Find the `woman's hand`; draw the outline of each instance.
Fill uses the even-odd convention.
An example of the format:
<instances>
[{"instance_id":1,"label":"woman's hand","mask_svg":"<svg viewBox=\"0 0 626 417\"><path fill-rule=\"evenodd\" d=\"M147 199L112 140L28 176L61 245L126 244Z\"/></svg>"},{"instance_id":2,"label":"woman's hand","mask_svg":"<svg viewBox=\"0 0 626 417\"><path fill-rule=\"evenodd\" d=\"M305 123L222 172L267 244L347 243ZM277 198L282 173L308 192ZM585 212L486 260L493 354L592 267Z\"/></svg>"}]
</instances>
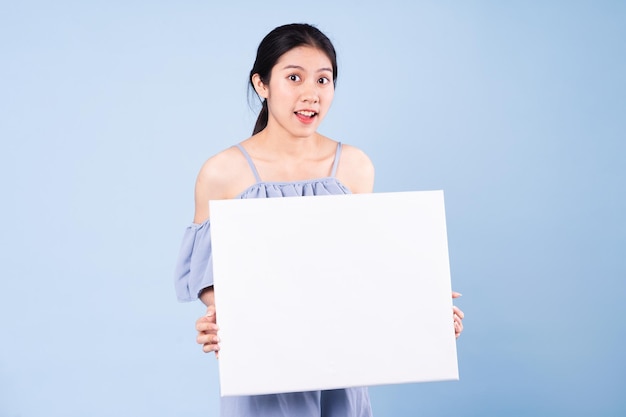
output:
<instances>
[{"instance_id":1,"label":"woman's hand","mask_svg":"<svg viewBox=\"0 0 626 417\"><path fill-rule=\"evenodd\" d=\"M202 345L203 352L214 352L217 359L219 356L219 338L217 334L219 329L216 323L215 305L208 305L206 315L199 318L196 322L196 329L198 332L197 343Z\"/></svg>"},{"instance_id":2,"label":"woman's hand","mask_svg":"<svg viewBox=\"0 0 626 417\"><path fill-rule=\"evenodd\" d=\"M453 316L455 333L455 337L458 338L463 330L463 325L462 321L464 317L464 313L458 307L454 306L453 307ZM452 299L457 298L461 296L461 294L453 291L452 294Z\"/></svg>"}]
</instances>

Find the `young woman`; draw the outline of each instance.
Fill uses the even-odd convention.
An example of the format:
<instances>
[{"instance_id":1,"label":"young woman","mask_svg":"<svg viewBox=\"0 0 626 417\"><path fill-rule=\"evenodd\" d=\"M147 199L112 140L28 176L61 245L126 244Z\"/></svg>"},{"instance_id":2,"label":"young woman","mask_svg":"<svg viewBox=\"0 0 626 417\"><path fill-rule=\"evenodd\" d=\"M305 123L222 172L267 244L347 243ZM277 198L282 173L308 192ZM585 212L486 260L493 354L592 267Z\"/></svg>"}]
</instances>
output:
<instances>
[{"instance_id":1,"label":"young woman","mask_svg":"<svg viewBox=\"0 0 626 417\"><path fill-rule=\"evenodd\" d=\"M318 127L326 115L333 99L337 73L336 51L329 39L315 27L305 24L291 24L276 28L264 38L258 48L256 60L250 74L249 83L263 103L252 137L208 159L198 174L195 192L195 222L186 230L176 272L176 286L178 297L182 302L200 298L207 307L207 314L196 321L197 340L205 352L219 352L219 345L214 304L209 215L209 200L240 198L255 198L362 193L373 192L374 168L369 158L357 148L339 143L318 133ZM335 390L221 398L221 416L254 417L365 417L372 416L367 388L349 388ZM461 333L463 313L455 307L453 318L457 337Z\"/></svg>"}]
</instances>

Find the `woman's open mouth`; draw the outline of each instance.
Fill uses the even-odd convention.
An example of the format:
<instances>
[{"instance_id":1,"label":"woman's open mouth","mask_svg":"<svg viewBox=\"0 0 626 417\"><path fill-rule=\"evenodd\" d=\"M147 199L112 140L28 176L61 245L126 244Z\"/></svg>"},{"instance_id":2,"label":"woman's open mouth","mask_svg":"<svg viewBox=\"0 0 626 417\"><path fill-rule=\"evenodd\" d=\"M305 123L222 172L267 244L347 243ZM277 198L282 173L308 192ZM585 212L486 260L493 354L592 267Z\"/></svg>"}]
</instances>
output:
<instances>
[{"instance_id":1,"label":"woman's open mouth","mask_svg":"<svg viewBox=\"0 0 626 417\"><path fill-rule=\"evenodd\" d=\"M295 112L294 113L298 119L299 120L303 123L308 124L313 122L318 113L317 113L313 111L306 110L303 110Z\"/></svg>"}]
</instances>

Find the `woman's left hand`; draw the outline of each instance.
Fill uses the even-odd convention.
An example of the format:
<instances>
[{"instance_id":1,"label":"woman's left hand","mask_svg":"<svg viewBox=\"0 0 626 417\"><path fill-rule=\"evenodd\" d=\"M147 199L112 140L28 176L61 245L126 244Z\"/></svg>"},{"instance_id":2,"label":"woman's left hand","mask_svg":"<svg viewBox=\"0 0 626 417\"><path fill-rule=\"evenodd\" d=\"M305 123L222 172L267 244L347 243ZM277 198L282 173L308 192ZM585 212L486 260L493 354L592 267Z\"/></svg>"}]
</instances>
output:
<instances>
[{"instance_id":1,"label":"woman's left hand","mask_svg":"<svg viewBox=\"0 0 626 417\"><path fill-rule=\"evenodd\" d=\"M463 330L463 322L464 314L462 310L455 306L453 306L453 317L454 323L455 337L458 338ZM461 296L461 294L453 291L452 294L452 299L457 298Z\"/></svg>"}]
</instances>

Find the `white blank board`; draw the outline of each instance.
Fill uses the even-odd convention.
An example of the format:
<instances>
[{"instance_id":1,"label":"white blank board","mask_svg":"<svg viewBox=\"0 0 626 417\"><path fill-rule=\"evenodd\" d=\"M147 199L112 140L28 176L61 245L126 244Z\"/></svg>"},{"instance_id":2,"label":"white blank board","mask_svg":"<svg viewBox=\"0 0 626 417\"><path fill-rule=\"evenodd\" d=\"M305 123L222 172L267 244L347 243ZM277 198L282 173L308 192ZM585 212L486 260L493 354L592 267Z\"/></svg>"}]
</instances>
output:
<instances>
[{"instance_id":1,"label":"white blank board","mask_svg":"<svg viewBox=\"0 0 626 417\"><path fill-rule=\"evenodd\" d=\"M452 314L451 289L443 191L421 191L308 197L210 201L216 311L221 343L219 366L221 396L250 395L363 386L459 379Z\"/></svg>"}]
</instances>

